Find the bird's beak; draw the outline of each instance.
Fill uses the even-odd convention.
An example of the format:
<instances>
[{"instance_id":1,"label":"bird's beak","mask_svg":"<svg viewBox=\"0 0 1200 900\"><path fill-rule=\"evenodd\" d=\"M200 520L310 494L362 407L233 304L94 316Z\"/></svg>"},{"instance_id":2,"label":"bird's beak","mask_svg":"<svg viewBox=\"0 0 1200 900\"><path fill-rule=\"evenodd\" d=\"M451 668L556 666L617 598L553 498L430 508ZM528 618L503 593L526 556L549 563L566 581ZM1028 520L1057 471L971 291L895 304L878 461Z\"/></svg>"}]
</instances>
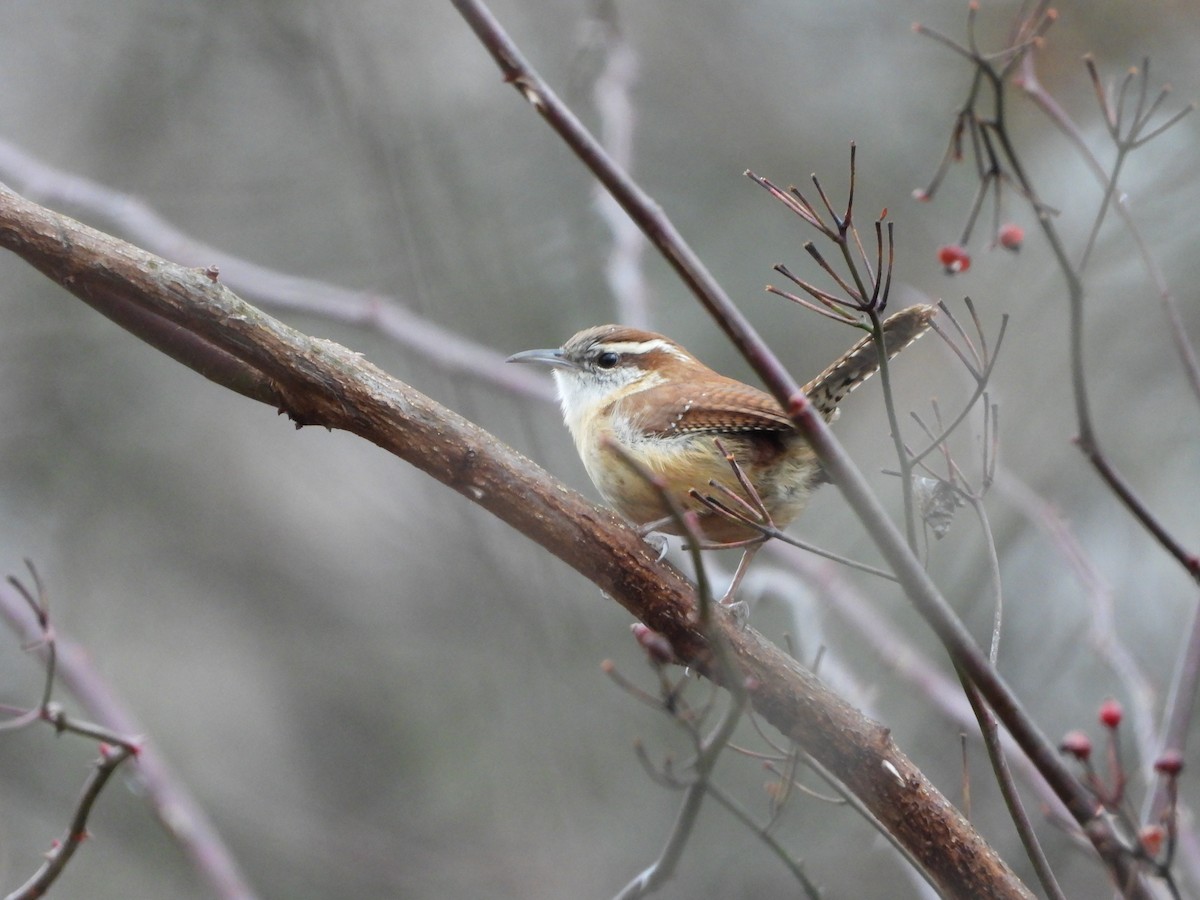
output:
<instances>
[{"instance_id":1,"label":"bird's beak","mask_svg":"<svg viewBox=\"0 0 1200 900\"><path fill-rule=\"evenodd\" d=\"M556 349L536 349L519 352L507 358L506 362L513 363L534 363L541 364L556 368L575 368L574 362L566 358L561 348Z\"/></svg>"}]
</instances>

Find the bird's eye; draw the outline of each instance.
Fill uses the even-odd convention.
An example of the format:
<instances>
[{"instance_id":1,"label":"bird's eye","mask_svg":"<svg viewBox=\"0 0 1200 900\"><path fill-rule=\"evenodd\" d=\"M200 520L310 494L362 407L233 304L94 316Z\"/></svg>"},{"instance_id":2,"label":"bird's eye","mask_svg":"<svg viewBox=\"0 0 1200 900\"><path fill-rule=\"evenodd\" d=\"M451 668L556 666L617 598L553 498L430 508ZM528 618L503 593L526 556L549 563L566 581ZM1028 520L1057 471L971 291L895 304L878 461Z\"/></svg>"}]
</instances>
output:
<instances>
[{"instance_id":1,"label":"bird's eye","mask_svg":"<svg viewBox=\"0 0 1200 900\"><path fill-rule=\"evenodd\" d=\"M618 364L620 357L618 353L611 351L607 351L602 353L598 356L596 361L598 366L603 369L611 369Z\"/></svg>"}]
</instances>

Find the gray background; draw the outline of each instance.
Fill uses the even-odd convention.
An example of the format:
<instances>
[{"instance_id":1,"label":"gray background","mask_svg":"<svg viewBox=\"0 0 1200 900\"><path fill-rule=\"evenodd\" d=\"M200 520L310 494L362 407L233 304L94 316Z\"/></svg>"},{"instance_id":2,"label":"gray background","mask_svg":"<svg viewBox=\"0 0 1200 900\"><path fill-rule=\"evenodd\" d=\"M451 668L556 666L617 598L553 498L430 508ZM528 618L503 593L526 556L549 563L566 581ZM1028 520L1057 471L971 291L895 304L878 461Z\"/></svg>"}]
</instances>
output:
<instances>
[{"instance_id":1,"label":"gray background","mask_svg":"<svg viewBox=\"0 0 1200 900\"><path fill-rule=\"evenodd\" d=\"M632 742L687 754L676 728L614 687L598 669L605 657L649 688L653 683L627 633L628 616L572 572L469 503L359 439L290 423L205 381L130 338L13 257L0 262L0 571L18 573L31 556L49 584L57 627L81 642L209 812L261 894L272 897L608 897L652 859L673 820L678 797L652 784L635 760ZM556 344L577 329L618 317L602 272L610 238L592 203L588 174L508 86L448 2L16 2L0 5L0 136L47 163L140 198L193 238L279 270L385 296L500 353ZM1003 481L989 499L1008 598L1000 666L1050 735L1094 726L1096 706L1110 694L1154 717L1195 602L1194 586L1118 508L1074 449L1062 282L1028 212L1011 196L1005 213L1031 233L1020 256L987 251L987 217L972 242L972 271L949 281L935 262L936 246L957 239L975 184L961 167L929 206L910 199L934 170L971 73L960 58L909 30L914 19L959 37L965 3L860 2L618 3L635 58L633 171L801 379L823 369L856 335L762 293L778 261L816 276L799 245L812 236L740 173L748 167L785 184L818 172L834 192L844 189L848 142L859 142L861 220L886 206L898 228L897 303L973 295L992 334L1004 312L1013 318L993 389L1001 405ZM1186 546L1197 545L1197 402L1184 390L1155 294L1137 265L1130 236L1110 221L1089 272L1088 361L1099 432L1117 463ZM826 677L881 722L952 799L960 797L959 726L827 609L814 589L763 562L749 588L764 592L753 622L809 659L824 646ZM1080 59L1089 49L1112 77L1151 54L1155 79L1174 83L1173 107L1200 95L1200 6L1110 1L1063 3L1038 70L1104 160L1112 159ZM512 443L575 486L591 492L554 408L443 368L367 329L283 310L289 324L340 341ZM0 738L0 875L11 890L64 826L94 747L35 728ZM89 841L55 893L62 898L207 897L206 891L134 793L117 784L100 800ZM1132 158L1122 185L1196 336L1196 116ZM847 809L797 797L777 833L835 898L916 896L921 888L874 832ZM589 3L498 3L494 10L537 67L595 127L589 85L603 59L588 39ZM667 897L788 895L795 890L780 864L733 820L711 805ZM1075 255L1089 230L1101 193L1073 150L1025 101L1012 97L1013 132ZM930 568L982 642L989 635L990 592L978 526L964 513L949 538L930 549ZM724 372L750 374L660 260L645 257L651 320ZM947 350L926 339L896 366L904 408L950 407L968 388ZM877 385L849 403L838 432L895 508ZM875 557L835 490L825 489L793 532L857 557ZM849 576L878 606L873 619L944 672L946 659L896 591ZM1026 878L1030 877L976 744L970 746L975 821ZM1142 697L1103 663L1087 631L1101 598L1113 602L1114 631L1157 693ZM37 698L39 670L11 635L0 635L0 701L21 706ZM1099 896L1105 877L1058 829L1041 828L1071 896ZM1063 515L1095 579L1085 584L1055 541L1021 511L1022 485ZM727 756L722 783L756 811L765 808L759 764ZM997 47L1016 3L985 3L980 40ZM975 421L955 447L972 472Z\"/></svg>"}]
</instances>

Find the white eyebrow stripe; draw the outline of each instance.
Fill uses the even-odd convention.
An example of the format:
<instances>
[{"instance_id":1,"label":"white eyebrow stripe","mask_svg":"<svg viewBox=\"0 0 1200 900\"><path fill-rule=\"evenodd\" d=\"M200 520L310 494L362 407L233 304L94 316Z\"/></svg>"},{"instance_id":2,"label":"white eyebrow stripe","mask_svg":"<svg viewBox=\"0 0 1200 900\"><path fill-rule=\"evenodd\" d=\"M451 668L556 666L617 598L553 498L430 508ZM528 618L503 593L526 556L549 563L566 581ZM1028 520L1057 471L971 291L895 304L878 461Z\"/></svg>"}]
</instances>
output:
<instances>
[{"instance_id":1,"label":"white eyebrow stripe","mask_svg":"<svg viewBox=\"0 0 1200 900\"><path fill-rule=\"evenodd\" d=\"M661 350L681 360L690 358L674 344L664 339L653 339L648 341L632 342L604 342L605 349L612 352L643 355L657 350Z\"/></svg>"}]
</instances>

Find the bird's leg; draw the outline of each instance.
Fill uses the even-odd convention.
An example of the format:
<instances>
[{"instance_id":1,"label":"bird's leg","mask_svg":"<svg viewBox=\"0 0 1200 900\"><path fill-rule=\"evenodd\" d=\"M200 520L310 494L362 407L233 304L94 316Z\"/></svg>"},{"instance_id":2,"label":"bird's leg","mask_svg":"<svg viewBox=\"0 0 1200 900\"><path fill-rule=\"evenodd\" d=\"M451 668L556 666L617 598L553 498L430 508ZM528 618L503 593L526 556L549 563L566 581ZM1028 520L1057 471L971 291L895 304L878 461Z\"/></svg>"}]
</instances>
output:
<instances>
[{"instance_id":1,"label":"bird's leg","mask_svg":"<svg viewBox=\"0 0 1200 900\"><path fill-rule=\"evenodd\" d=\"M742 580L753 558L769 538L763 538L755 542L746 545L729 587L720 601L722 605L729 606L733 605L734 598Z\"/></svg>"},{"instance_id":2,"label":"bird's leg","mask_svg":"<svg viewBox=\"0 0 1200 900\"><path fill-rule=\"evenodd\" d=\"M748 619L748 605L735 599L738 588L755 555L771 535L766 531L776 529L769 511L756 489L744 472L732 453L727 450L720 440L715 439L716 447L724 456L735 478L745 493L745 497L718 481L710 481L710 486L720 492L732 505L711 495L703 495L694 489L689 492L691 498L708 508L708 512L745 525L750 529L761 531L756 536L738 541L706 544L701 549L725 549L743 547L744 551L728 589L719 602L730 610L741 625Z\"/></svg>"},{"instance_id":3,"label":"bird's leg","mask_svg":"<svg viewBox=\"0 0 1200 900\"><path fill-rule=\"evenodd\" d=\"M718 603L728 609L739 627L744 627L748 620L749 608L747 602L736 600L736 594L742 580L752 560L759 550L770 538L765 535L733 542L702 542L698 548L702 550L733 549L742 548L743 552L730 585Z\"/></svg>"},{"instance_id":4,"label":"bird's leg","mask_svg":"<svg viewBox=\"0 0 1200 900\"><path fill-rule=\"evenodd\" d=\"M730 585L720 603L729 610L738 626L744 628L748 621L749 615L749 607L746 600L736 600L736 593L745 574L753 558L769 538L764 537L746 545Z\"/></svg>"}]
</instances>

